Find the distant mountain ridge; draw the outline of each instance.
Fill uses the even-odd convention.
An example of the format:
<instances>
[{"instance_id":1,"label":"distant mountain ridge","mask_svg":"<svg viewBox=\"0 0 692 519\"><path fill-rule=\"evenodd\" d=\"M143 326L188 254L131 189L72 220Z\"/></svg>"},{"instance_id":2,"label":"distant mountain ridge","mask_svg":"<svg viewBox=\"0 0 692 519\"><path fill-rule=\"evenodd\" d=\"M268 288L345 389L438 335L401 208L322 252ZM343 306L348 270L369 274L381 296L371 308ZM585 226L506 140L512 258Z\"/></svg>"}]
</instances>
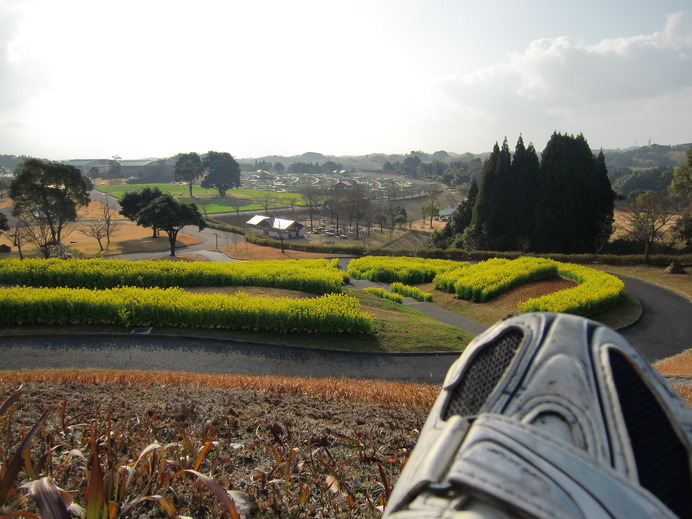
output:
<instances>
[{"instance_id":1,"label":"distant mountain ridge","mask_svg":"<svg viewBox=\"0 0 692 519\"><path fill-rule=\"evenodd\" d=\"M326 155L316 152L308 152L293 156L271 155L260 157L236 159L239 163L266 162L273 164L280 161L285 167L295 162L320 163L331 161L341 164L346 169L352 171L379 171L386 162L402 162L407 156L414 155L420 158L422 162L430 162L436 160L447 163L458 161L466 162L478 158L483 160L490 154L490 150L484 153L466 153L460 154L442 150L432 153L414 151L404 154L393 154L375 153L357 156L348 156ZM655 144L625 149L603 149L608 169L627 168L637 169L664 166L675 167L685 162L685 151L692 147L692 143L672 145L661 145ZM597 154L601 150L595 149L593 154Z\"/></svg>"},{"instance_id":2,"label":"distant mountain ridge","mask_svg":"<svg viewBox=\"0 0 692 519\"><path fill-rule=\"evenodd\" d=\"M279 162L286 166L295 162L312 163L321 163L332 161L341 165L349 171L380 171L386 162L402 162L407 156L415 155L423 162L431 162L435 160L446 163L457 161L467 162L477 158L484 159L489 155L491 150L483 153L473 153L467 152L462 154L441 150L433 153L427 153L420 151L398 154L373 153L359 156L345 155L347 156L329 155L311 151L292 156L270 155L260 157L236 158L237 162L241 163L268 162L272 164ZM663 145L655 144L625 149L603 149L608 169L628 168L639 169L663 166L675 167L685 162L685 151L692 147L692 143L672 145ZM0 154L0 166L13 171L17 164L26 157L12 155ZM171 159L173 157L166 157L159 160ZM595 155L600 150L594 150Z\"/></svg>"}]
</instances>

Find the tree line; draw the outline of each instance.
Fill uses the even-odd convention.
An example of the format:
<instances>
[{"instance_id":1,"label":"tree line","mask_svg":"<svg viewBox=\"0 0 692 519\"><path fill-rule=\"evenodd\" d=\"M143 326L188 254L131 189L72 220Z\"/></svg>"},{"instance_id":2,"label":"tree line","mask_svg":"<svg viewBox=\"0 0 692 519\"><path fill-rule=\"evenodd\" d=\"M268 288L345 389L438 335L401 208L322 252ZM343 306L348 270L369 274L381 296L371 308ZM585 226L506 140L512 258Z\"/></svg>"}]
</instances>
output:
<instances>
[{"instance_id":1,"label":"tree line","mask_svg":"<svg viewBox=\"0 0 692 519\"><path fill-rule=\"evenodd\" d=\"M240 166L228 152L209 151L203 158L195 152L177 154L174 169L174 181L188 183L190 198L193 198L193 185L202 177L200 184L203 189L216 189L220 198L225 198L227 191L235 187L240 187Z\"/></svg>"},{"instance_id":2,"label":"tree line","mask_svg":"<svg viewBox=\"0 0 692 519\"><path fill-rule=\"evenodd\" d=\"M609 181L603 153L594 156L583 135L571 136L554 132L539 160L533 144L526 146L520 136L512 155L506 138L501 147L496 143L482 170L480 184L471 186L468 197L456 210L447 226L432 238L437 246L453 246L471 249L575 253L599 250L607 241L612 231L615 196Z\"/></svg>"},{"instance_id":3,"label":"tree line","mask_svg":"<svg viewBox=\"0 0 692 519\"><path fill-rule=\"evenodd\" d=\"M432 235L432 245L438 247L508 251L572 253L601 252L614 231L614 209L616 197L611 185L603 153L593 154L583 135L573 136L555 132L540 157L531 143L527 148L520 136L512 155L505 139L501 147L496 143L488 159L484 162L479 183L472 179L467 198L460 203L445 227ZM633 190L623 204L626 222L625 230L633 241L642 245L646 260L655 241L666 234L690 247L692 223L690 212L692 153L691 148L686 154L686 163L670 171L668 186L662 190ZM677 220L669 230L669 225L676 216Z\"/></svg>"},{"instance_id":4,"label":"tree line","mask_svg":"<svg viewBox=\"0 0 692 519\"><path fill-rule=\"evenodd\" d=\"M92 188L91 182L74 166L30 157L18 165L9 187L8 194L13 201L11 222L4 213L0 213L0 231L4 231L23 258L23 248L32 244L45 258L69 256L62 245L65 228L77 219L79 208L88 206L90 201L89 192ZM175 243L179 231L186 225L197 225L201 229L205 227L203 216L195 204L181 202L157 189L146 188L123 196L120 213L139 225L152 228L155 237L160 230L168 234L171 256L175 256ZM98 218L86 222L81 232L97 239L102 251L102 239L109 243L111 236L116 232L117 224L114 220L114 211L105 198L102 203L102 211ZM214 155L206 166L216 185L223 186L217 178L227 173L228 158L221 154L220 158Z\"/></svg>"}]
</instances>

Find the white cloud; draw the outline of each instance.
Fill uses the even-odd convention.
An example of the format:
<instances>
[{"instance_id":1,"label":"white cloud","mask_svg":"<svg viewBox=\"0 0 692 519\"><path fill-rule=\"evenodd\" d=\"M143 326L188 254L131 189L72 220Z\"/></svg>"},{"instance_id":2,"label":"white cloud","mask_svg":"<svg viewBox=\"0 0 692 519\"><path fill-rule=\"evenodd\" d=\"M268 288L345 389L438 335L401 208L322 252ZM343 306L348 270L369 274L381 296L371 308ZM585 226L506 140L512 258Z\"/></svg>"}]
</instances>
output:
<instances>
[{"instance_id":1,"label":"white cloud","mask_svg":"<svg viewBox=\"0 0 692 519\"><path fill-rule=\"evenodd\" d=\"M579 44L566 37L533 41L522 54L510 54L505 71L507 76L518 81L518 95L531 100L541 99L551 104L577 101L586 104L599 104L617 99L656 96L692 85L692 27L682 14L669 15L664 31L650 35L604 40L594 45Z\"/></svg>"},{"instance_id":2,"label":"white cloud","mask_svg":"<svg viewBox=\"0 0 692 519\"><path fill-rule=\"evenodd\" d=\"M629 132L648 124L653 132L662 130L662 116L666 113L673 117L667 131L675 143L689 137L689 131L679 132L683 126L677 119L690 114L689 102L692 85L692 26L682 12L668 16L663 30L652 34L605 40L592 44L578 42L568 37L545 38L532 41L523 52L509 53L506 61L468 74L440 79L436 88L444 96L446 104L478 132L494 131L497 140L508 134L510 139L523 132L525 136L532 131L546 138L555 130L596 135L600 142L634 142ZM677 140L673 135L672 129L678 132ZM609 140L606 132L612 132Z\"/></svg>"},{"instance_id":3,"label":"white cloud","mask_svg":"<svg viewBox=\"0 0 692 519\"><path fill-rule=\"evenodd\" d=\"M37 64L36 60L22 56L16 45L15 41L20 31L20 26L23 20L23 13L18 2L0 1L0 111L16 107L30 99L46 85L46 77L41 69Z\"/></svg>"},{"instance_id":4,"label":"white cloud","mask_svg":"<svg viewBox=\"0 0 692 519\"><path fill-rule=\"evenodd\" d=\"M52 158L120 155L127 158L217 149L248 157L271 153L296 154L309 149L326 153L399 152L412 149L484 152L506 135L512 140L521 133L538 146L555 130L584 134L592 141L612 146L638 139L659 138L674 144L692 140L689 127L677 120L690 116L689 89L692 85L692 26L684 13L672 14L651 29L652 5L638 15L636 25L618 17L618 8L604 8L611 20L598 23L600 36L590 36L594 24L588 8L570 9L548 0L536 0L548 11L541 21L511 0L501 0L498 9L447 0L332 3L315 0L257 0L252 2L200 0L193 5L179 0L61 0L0 0L0 152L35 154ZM513 23L493 19L509 9ZM628 37L603 38L614 30Z\"/></svg>"}]
</instances>

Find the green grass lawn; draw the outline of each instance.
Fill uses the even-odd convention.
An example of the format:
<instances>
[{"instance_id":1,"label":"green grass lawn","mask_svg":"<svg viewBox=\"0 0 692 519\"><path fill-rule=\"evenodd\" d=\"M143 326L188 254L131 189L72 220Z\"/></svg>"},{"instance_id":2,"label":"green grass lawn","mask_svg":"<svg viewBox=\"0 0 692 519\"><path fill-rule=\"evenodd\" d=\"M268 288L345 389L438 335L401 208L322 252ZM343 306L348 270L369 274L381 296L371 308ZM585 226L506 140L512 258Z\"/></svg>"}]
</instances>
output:
<instances>
[{"instance_id":1,"label":"green grass lawn","mask_svg":"<svg viewBox=\"0 0 692 519\"><path fill-rule=\"evenodd\" d=\"M292 204L296 206L304 205L302 197L294 193L279 193L272 191L265 191L242 189L233 189L228 191L225 198L220 198L217 190L209 189L204 189L199 186L193 186L193 200L189 196L189 187L185 184L174 184L161 183L157 184L129 184L96 186L97 190L119 199L126 193L143 189L144 187L156 188L183 201L195 202L203 213L211 214L240 211L264 211L264 205L258 202L266 197L272 197L274 201L269 208L290 208Z\"/></svg>"}]
</instances>

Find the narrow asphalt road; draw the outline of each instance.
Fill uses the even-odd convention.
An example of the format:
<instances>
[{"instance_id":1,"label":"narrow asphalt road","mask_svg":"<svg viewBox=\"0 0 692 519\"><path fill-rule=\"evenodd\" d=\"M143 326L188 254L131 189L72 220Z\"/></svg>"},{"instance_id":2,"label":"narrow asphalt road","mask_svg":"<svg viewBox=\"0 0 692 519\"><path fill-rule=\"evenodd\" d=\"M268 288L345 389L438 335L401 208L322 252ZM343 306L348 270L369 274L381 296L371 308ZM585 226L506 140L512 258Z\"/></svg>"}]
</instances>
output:
<instances>
[{"instance_id":1,"label":"narrow asphalt road","mask_svg":"<svg viewBox=\"0 0 692 519\"><path fill-rule=\"evenodd\" d=\"M3 338L0 347L0 370L14 370L34 368L95 368L153 370L221 374L267 375L316 378L333 377L361 378L436 384L440 384L447 370L459 354L382 354L295 348L282 345L272 345L198 338L170 337L151 335L114 335L64 336L54 335Z\"/></svg>"},{"instance_id":2,"label":"narrow asphalt road","mask_svg":"<svg viewBox=\"0 0 692 519\"><path fill-rule=\"evenodd\" d=\"M642 315L636 323L619 331L629 342L641 350L650 361L654 361L674 355L692 347L692 302L688 299L671 291L637 279L625 276L619 276L625 283L626 291L638 298L642 307Z\"/></svg>"}]
</instances>

